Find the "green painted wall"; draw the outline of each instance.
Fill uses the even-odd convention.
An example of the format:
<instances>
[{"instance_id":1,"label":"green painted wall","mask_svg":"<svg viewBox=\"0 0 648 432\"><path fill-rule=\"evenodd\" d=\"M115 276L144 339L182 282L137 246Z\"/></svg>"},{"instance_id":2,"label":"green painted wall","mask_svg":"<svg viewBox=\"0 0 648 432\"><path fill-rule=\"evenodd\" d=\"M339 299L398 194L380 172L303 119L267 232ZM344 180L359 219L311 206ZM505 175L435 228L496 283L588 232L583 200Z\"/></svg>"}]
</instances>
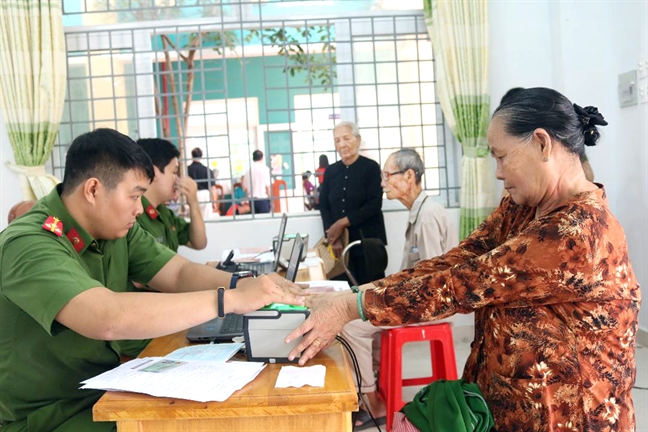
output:
<instances>
[{"instance_id":1,"label":"green painted wall","mask_svg":"<svg viewBox=\"0 0 648 432\"><path fill-rule=\"evenodd\" d=\"M260 124L287 123L294 120L293 103L294 96L298 94L310 94L310 88L292 88L308 86L305 72L299 72L292 76L288 73L283 72L285 61L284 57L276 56L267 57L251 57L244 60L236 59L197 61L195 67L198 71L195 75L193 93L192 97L194 101L205 99L209 100L216 99L252 97L258 98ZM338 90L330 87L326 88L313 83L312 93L329 93ZM171 115L174 112L170 96L168 100ZM175 135L174 121L170 121L171 133ZM186 64L182 61L182 69L186 72ZM162 83L158 82L161 93L163 88ZM186 74L182 75L183 84L186 79ZM180 81L176 74L176 82ZM156 71L161 66L157 64ZM167 84L167 91L171 91Z\"/></svg>"}]
</instances>

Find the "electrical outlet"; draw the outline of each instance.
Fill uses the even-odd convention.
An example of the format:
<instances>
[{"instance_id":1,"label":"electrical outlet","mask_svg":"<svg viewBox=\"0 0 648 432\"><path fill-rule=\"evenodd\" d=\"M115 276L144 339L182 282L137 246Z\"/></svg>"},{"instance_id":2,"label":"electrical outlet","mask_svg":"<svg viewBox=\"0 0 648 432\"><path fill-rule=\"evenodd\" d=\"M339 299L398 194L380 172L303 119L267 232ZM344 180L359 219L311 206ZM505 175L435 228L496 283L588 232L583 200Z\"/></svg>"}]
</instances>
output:
<instances>
[{"instance_id":1,"label":"electrical outlet","mask_svg":"<svg viewBox=\"0 0 648 432\"><path fill-rule=\"evenodd\" d=\"M648 77L648 57L638 60L637 76L639 79Z\"/></svg>"},{"instance_id":2,"label":"electrical outlet","mask_svg":"<svg viewBox=\"0 0 648 432\"><path fill-rule=\"evenodd\" d=\"M638 103L637 70L633 71L630 71L619 75L618 80L618 91L619 105L621 108L634 105Z\"/></svg>"},{"instance_id":3,"label":"electrical outlet","mask_svg":"<svg viewBox=\"0 0 648 432\"><path fill-rule=\"evenodd\" d=\"M648 103L648 78L644 78L639 81L639 84L637 92L638 94L638 103L640 104L644 104Z\"/></svg>"}]
</instances>

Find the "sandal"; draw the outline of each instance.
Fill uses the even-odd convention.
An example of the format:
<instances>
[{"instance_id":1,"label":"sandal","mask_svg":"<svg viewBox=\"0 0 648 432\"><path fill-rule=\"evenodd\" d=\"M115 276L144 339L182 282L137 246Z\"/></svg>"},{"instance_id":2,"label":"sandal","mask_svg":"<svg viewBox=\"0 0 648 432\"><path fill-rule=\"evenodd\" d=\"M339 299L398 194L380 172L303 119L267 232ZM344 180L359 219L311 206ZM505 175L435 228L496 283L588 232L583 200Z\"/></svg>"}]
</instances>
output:
<instances>
[{"instance_id":1,"label":"sandal","mask_svg":"<svg viewBox=\"0 0 648 432\"><path fill-rule=\"evenodd\" d=\"M376 423L375 424L369 413L365 409L360 408L356 415L353 424L354 424L353 431L362 431L368 429L377 425L382 426L386 424L386 417L384 416L375 419ZM356 425L357 420L362 424Z\"/></svg>"}]
</instances>

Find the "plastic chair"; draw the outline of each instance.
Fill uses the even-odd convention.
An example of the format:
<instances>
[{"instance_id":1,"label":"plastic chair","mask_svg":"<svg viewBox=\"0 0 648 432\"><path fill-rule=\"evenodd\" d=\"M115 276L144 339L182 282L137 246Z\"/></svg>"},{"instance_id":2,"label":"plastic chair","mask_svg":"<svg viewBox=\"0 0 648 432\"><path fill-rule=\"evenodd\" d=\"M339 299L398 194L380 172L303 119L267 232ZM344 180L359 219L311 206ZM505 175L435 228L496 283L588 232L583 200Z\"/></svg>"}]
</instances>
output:
<instances>
[{"instance_id":1,"label":"plastic chair","mask_svg":"<svg viewBox=\"0 0 648 432\"><path fill-rule=\"evenodd\" d=\"M403 387L412 386L423 386L440 379L454 380L458 379L451 324L446 323L413 326L383 330L381 337L380 370L378 379L379 393L385 404L387 413L386 418L387 431L391 430L394 414L402 408L406 403L403 399ZM403 346L407 343L429 341L432 375L425 377L404 379L402 375L402 354Z\"/></svg>"},{"instance_id":2,"label":"plastic chair","mask_svg":"<svg viewBox=\"0 0 648 432\"><path fill-rule=\"evenodd\" d=\"M287 194L287 185L284 180L276 179L272 184L272 196L274 197L273 204L273 210L276 214L281 212L281 195L280 197L281 186L283 186L284 196L285 201L286 199L286 211L288 206L287 205L288 201Z\"/></svg>"}]
</instances>

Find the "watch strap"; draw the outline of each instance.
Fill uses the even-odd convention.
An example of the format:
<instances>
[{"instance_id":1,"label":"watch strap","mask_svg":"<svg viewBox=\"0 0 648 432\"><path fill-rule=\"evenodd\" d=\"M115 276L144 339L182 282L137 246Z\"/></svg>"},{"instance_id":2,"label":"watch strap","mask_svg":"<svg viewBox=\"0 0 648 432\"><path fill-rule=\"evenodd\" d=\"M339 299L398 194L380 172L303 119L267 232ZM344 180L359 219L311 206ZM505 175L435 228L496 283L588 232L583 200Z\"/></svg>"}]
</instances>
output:
<instances>
[{"instance_id":1,"label":"watch strap","mask_svg":"<svg viewBox=\"0 0 648 432\"><path fill-rule=\"evenodd\" d=\"M218 311L218 318L221 319L225 318L224 301L224 295L225 289L224 287L220 287L219 286L217 295Z\"/></svg>"},{"instance_id":2,"label":"watch strap","mask_svg":"<svg viewBox=\"0 0 648 432\"><path fill-rule=\"evenodd\" d=\"M246 272L238 272L233 274L230 280L230 284L229 288L231 289L235 289L237 285L237 283L239 279L243 279L249 277L254 277L254 274L248 271L244 271Z\"/></svg>"}]
</instances>

